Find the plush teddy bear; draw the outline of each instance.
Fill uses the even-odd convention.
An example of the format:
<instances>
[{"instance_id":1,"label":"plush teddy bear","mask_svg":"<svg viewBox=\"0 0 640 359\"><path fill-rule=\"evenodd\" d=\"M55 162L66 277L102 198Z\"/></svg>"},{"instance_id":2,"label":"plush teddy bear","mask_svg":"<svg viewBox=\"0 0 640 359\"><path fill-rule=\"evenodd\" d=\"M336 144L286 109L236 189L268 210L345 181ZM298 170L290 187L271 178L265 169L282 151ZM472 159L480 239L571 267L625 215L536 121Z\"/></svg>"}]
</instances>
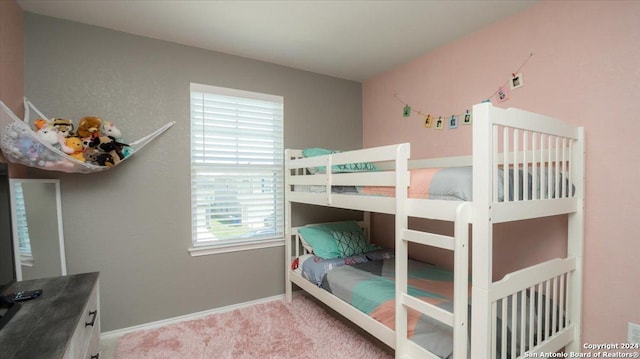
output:
<instances>
[{"instance_id":1,"label":"plush teddy bear","mask_svg":"<svg viewBox=\"0 0 640 359\"><path fill-rule=\"evenodd\" d=\"M91 116L89 117L84 117L80 119L76 133L79 137L83 138L90 137L99 137L102 123L102 121L100 118Z\"/></svg>"},{"instance_id":2,"label":"plush teddy bear","mask_svg":"<svg viewBox=\"0 0 640 359\"><path fill-rule=\"evenodd\" d=\"M74 158L82 162L86 162L83 152L83 145L82 140L78 137L68 137L67 139L66 137L65 145L70 148L73 149L73 153L68 154Z\"/></svg>"}]
</instances>

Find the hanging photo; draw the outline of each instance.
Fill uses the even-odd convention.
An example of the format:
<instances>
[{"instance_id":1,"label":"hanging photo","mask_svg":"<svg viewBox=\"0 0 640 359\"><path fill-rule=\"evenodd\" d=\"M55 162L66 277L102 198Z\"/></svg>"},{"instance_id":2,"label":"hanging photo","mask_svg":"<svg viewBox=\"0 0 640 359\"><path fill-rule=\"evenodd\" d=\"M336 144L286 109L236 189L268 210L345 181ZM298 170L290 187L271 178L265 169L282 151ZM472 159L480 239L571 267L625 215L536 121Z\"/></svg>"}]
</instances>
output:
<instances>
[{"instance_id":1,"label":"hanging photo","mask_svg":"<svg viewBox=\"0 0 640 359\"><path fill-rule=\"evenodd\" d=\"M510 82L510 87L512 90L515 89L519 88L523 86L523 82L522 73L517 73L519 74L513 74L512 78Z\"/></svg>"},{"instance_id":2,"label":"hanging photo","mask_svg":"<svg viewBox=\"0 0 640 359\"><path fill-rule=\"evenodd\" d=\"M452 115L449 119L448 124L448 128L451 129L457 129L458 127L458 116L454 115Z\"/></svg>"},{"instance_id":3,"label":"hanging photo","mask_svg":"<svg viewBox=\"0 0 640 359\"><path fill-rule=\"evenodd\" d=\"M463 122L461 122L465 125L470 125L472 121L472 113L469 112L469 110L466 110L466 112L463 116Z\"/></svg>"},{"instance_id":4,"label":"hanging photo","mask_svg":"<svg viewBox=\"0 0 640 359\"><path fill-rule=\"evenodd\" d=\"M427 115L424 122L423 126L426 128L431 128L432 126L432 117L429 115Z\"/></svg>"},{"instance_id":5,"label":"hanging photo","mask_svg":"<svg viewBox=\"0 0 640 359\"><path fill-rule=\"evenodd\" d=\"M509 87L505 86L503 86L499 88L497 93L498 99L499 102L503 102L509 99L510 97L510 92Z\"/></svg>"},{"instance_id":6,"label":"hanging photo","mask_svg":"<svg viewBox=\"0 0 640 359\"><path fill-rule=\"evenodd\" d=\"M409 117L411 113L411 107L409 105L405 105L403 109L403 117Z\"/></svg>"},{"instance_id":7,"label":"hanging photo","mask_svg":"<svg viewBox=\"0 0 640 359\"><path fill-rule=\"evenodd\" d=\"M443 121L442 117L439 117L437 121L436 120L435 128L439 130L445 129L444 128L444 119Z\"/></svg>"}]
</instances>

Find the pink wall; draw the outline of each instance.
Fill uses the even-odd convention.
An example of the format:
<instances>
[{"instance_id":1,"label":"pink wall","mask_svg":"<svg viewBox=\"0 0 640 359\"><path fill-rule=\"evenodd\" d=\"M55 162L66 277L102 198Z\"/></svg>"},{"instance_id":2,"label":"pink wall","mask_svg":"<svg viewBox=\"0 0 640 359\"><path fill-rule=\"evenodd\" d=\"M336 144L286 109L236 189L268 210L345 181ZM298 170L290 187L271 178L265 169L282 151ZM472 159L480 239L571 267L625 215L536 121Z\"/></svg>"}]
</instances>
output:
<instances>
[{"instance_id":1,"label":"pink wall","mask_svg":"<svg viewBox=\"0 0 640 359\"><path fill-rule=\"evenodd\" d=\"M364 82L363 90L363 139L365 147L411 141L413 158L437 157L471 153L471 128L467 125L455 130L438 131L422 127L423 120L417 114L405 119L402 115L402 104L395 98L394 93L415 108L434 115L459 113L490 96L522 63L530 53L535 53L523 70L524 87L511 92L511 99L497 105L501 107L515 107L560 118L585 127L587 138L586 207L583 341L591 343L618 342L626 341L627 322L640 323L638 300L640 296L640 241L637 236L640 231L640 193L637 189L640 182L640 144L638 140L640 100L640 1L545 1L519 14L490 26L393 70ZM535 251L551 249L555 254L560 246L551 238L539 244L536 237L553 237L554 227L561 228L566 217L505 226L496 231L496 265L498 273L517 265L512 254L530 243ZM377 217L376 225L388 226L394 223L387 218ZM517 242L508 240L513 236L525 237Z\"/></svg>"},{"instance_id":2,"label":"pink wall","mask_svg":"<svg viewBox=\"0 0 640 359\"><path fill-rule=\"evenodd\" d=\"M24 113L23 99L24 95L24 44L23 11L14 0L0 0L0 99L19 116L22 117ZM26 167L19 165L9 165L9 172L11 177L25 177L26 171ZM0 154L0 161L6 162L1 153Z\"/></svg>"}]
</instances>

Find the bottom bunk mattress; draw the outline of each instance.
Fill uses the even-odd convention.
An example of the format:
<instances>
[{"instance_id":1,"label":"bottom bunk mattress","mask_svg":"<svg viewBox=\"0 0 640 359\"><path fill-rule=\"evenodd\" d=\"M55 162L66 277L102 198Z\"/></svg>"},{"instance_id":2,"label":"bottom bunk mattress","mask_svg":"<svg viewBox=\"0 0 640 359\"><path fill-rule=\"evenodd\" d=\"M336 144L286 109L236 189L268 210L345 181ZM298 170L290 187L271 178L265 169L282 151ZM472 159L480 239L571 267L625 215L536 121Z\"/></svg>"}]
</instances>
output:
<instances>
[{"instance_id":1,"label":"bottom bunk mattress","mask_svg":"<svg viewBox=\"0 0 640 359\"><path fill-rule=\"evenodd\" d=\"M325 259L309 254L302 256L295 261L294 265L303 277L324 289L395 331L395 259L392 251L381 250L346 258ZM514 303L519 314L523 310L526 316L524 323L519 322L513 323L511 315L507 315L505 320L501 319L502 303L497 305L497 331L495 341L496 348L503 347L502 337L506 335L506 343L512 343L512 333L516 333L514 347L507 345L505 352L509 358L513 350L519 355L548 337L545 316L545 307L538 304L546 301L544 295L540 296L526 292L525 299L519 294L511 301L507 302L506 312L511 314ZM453 272L430 264L409 259L408 264L408 290L409 294L449 312L453 313ZM453 328L415 310L408 310L408 336L413 342L440 357L446 359L453 357ZM566 323L555 306L555 316L559 319L556 326L564 327ZM531 335L534 339L533 344L521 343L520 337L526 338ZM528 325L531 321L541 323L541 326ZM496 359L502 357L499 348L496 354ZM468 318L469 325L471 312L469 305ZM500 330L504 323L506 326L505 331Z\"/></svg>"},{"instance_id":2,"label":"bottom bunk mattress","mask_svg":"<svg viewBox=\"0 0 640 359\"><path fill-rule=\"evenodd\" d=\"M350 258L323 259L315 256L303 257L300 266L302 276L390 328L395 330L395 259L391 251L377 251ZM426 263L409 260L409 294L450 312L453 310L453 272ZM434 319L413 310L409 310L408 321L408 337L416 343L442 358L450 358L453 352L453 332L452 328Z\"/></svg>"},{"instance_id":3,"label":"bottom bunk mattress","mask_svg":"<svg viewBox=\"0 0 640 359\"><path fill-rule=\"evenodd\" d=\"M328 273L322 283L323 288L390 328L395 330L395 258L381 260L340 267ZM410 260L409 264L408 293L412 296L451 312L453 311L453 273L431 265ZM447 358L453 353L453 328L414 310L408 310L408 337L422 347L443 358Z\"/></svg>"}]
</instances>

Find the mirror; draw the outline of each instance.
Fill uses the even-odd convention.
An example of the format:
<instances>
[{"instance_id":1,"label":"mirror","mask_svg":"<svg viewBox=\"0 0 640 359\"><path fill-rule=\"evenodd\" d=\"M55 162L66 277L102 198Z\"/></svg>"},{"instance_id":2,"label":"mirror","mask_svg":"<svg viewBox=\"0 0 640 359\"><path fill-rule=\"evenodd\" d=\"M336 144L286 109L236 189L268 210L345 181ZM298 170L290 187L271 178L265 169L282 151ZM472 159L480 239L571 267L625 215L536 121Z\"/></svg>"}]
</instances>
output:
<instances>
[{"instance_id":1,"label":"mirror","mask_svg":"<svg viewBox=\"0 0 640 359\"><path fill-rule=\"evenodd\" d=\"M59 179L10 179L10 191L12 214L12 224L16 262L16 276L18 281L66 275L66 266L63 233L60 190Z\"/></svg>"}]
</instances>

